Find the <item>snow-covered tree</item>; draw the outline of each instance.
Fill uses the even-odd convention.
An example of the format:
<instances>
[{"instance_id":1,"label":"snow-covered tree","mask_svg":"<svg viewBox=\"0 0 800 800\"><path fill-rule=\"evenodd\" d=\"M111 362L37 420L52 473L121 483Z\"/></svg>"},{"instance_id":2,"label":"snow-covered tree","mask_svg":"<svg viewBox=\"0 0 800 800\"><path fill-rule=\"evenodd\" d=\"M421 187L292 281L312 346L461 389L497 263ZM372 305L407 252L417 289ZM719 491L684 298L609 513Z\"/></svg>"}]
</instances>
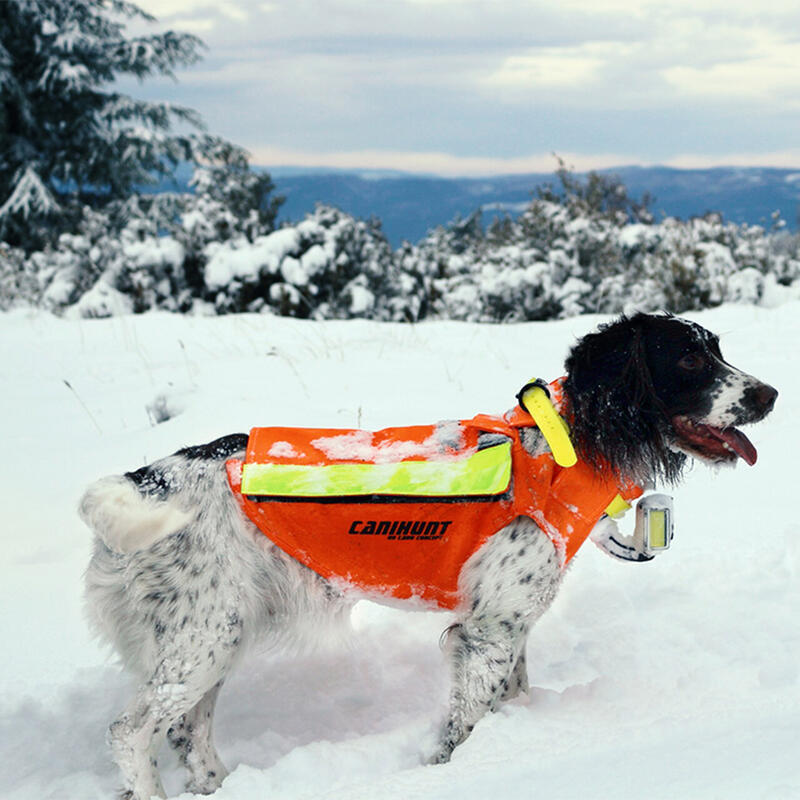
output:
<instances>
[{"instance_id":1,"label":"snow-covered tree","mask_svg":"<svg viewBox=\"0 0 800 800\"><path fill-rule=\"evenodd\" d=\"M112 200L127 197L135 186L149 183L159 176L169 175L180 161L216 162L223 171L247 169L243 150L204 133L201 118L191 109L171 104L138 100L115 91L114 80L129 74L140 79L155 75L171 75L176 67L197 62L202 42L194 36L170 31L141 36L125 36L129 20L153 21L152 17L126 0L1 0L0 5L0 238L29 250L76 224L84 204L99 207Z\"/></svg>"}]
</instances>

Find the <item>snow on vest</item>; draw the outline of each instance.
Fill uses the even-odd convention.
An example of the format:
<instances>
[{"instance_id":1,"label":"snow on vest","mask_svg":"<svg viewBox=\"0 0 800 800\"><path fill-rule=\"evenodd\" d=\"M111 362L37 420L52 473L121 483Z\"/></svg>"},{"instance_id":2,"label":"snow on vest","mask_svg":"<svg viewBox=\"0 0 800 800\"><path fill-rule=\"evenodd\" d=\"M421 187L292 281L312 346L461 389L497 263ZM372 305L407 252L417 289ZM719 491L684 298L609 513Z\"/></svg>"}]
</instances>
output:
<instances>
[{"instance_id":1,"label":"snow on vest","mask_svg":"<svg viewBox=\"0 0 800 800\"><path fill-rule=\"evenodd\" d=\"M519 429L536 425L520 406L505 416L478 415L473 419L376 431L272 427L251 429L245 458L227 461L228 480L245 514L279 548L326 579L354 587L367 597L409 599L453 610L459 603L458 578L464 564L490 537L520 515L533 519L553 542L565 566L618 495L628 502L643 493L638 486L617 481L609 471L597 471L580 460L570 468L559 467L549 453L532 457L521 444Z\"/></svg>"}]
</instances>

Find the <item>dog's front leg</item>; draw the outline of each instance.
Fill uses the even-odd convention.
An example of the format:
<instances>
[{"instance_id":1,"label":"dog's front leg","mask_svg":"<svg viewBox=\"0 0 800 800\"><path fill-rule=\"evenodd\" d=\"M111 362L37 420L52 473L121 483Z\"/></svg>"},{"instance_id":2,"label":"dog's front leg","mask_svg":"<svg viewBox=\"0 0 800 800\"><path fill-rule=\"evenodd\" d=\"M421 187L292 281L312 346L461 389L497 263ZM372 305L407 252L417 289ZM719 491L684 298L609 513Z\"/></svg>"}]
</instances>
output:
<instances>
[{"instance_id":1,"label":"dog's front leg","mask_svg":"<svg viewBox=\"0 0 800 800\"><path fill-rule=\"evenodd\" d=\"M447 647L450 660L452 684L449 710L432 763L442 763L448 761L455 747L467 738L480 718L502 700L526 688L524 649L528 629L549 606L555 596L561 577L560 563L551 540L528 518L521 517L493 536L465 565L460 581L460 589L467 611L463 620L448 629Z\"/></svg>"},{"instance_id":2,"label":"dog's front leg","mask_svg":"<svg viewBox=\"0 0 800 800\"><path fill-rule=\"evenodd\" d=\"M475 725L485 713L493 708L506 688L516 660L515 643L520 638L507 629L498 627L496 620L471 620L453 626L449 631L447 645L450 659L452 684L448 716L442 729L438 747L431 759L431 763L443 763L448 761L455 747L468 737Z\"/></svg>"},{"instance_id":3,"label":"dog's front leg","mask_svg":"<svg viewBox=\"0 0 800 800\"><path fill-rule=\"evenodd\" d=\"M529 689L525 648L527 636L523 635L516 662L513 668L505 689L500 699L501 702L507 702L513 699L522 693L528 693Z\"/></svg>"}]
</instances>

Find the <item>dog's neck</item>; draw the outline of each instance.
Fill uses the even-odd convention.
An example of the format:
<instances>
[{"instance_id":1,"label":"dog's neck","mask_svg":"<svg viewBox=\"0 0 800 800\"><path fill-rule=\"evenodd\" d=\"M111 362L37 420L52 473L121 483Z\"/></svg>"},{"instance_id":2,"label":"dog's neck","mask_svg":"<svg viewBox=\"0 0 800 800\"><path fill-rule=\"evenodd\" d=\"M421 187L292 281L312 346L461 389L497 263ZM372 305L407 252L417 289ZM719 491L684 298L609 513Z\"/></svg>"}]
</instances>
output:
<instances>
[{"instance_id":1,"label":"dog's neck","mask_svg":"<svg viewBox=\"0 0 800 800\"><path fill-rule=\"evenodd\" d=\"M659 419L653 418L642 424L642 410L620 408L597 397L587 398L585 402L575 401L568 391L568 381L564 393L561 413L570 426L570 436L579 458L599 470L610 470L620 481L631 481L641 487L658 483L675 484L680 480L687 459L685 455L670 446L668 426Z\"/></svg>"}]
</instances>

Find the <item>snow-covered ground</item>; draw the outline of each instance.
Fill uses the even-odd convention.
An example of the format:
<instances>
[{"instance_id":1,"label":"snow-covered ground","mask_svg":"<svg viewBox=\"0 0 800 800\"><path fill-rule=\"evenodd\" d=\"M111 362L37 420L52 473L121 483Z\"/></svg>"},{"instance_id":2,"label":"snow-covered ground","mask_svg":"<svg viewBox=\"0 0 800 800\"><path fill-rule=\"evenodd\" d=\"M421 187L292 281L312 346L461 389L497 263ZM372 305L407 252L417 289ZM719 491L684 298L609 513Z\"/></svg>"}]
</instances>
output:
<instances>
[{"instance_id":1,"label":"snow-covered ground","mask_svg":"<svg viewBox=\"0 0 800 800\"><path fill-rule=\"evenodd\" d=\"M215 796L221 800L456 798L703 798L783 800L800 797L800 531L797 482L800 303L771 309L729 306L691 316L720 334L728 360L774 384L782 393L772 417L749 433L759 450L758 465L716 472L696 466L676 496L677 535L672 549L647 565L619 564L587 544L576 559L556 603L535 629L528 647L532 693L483 720L447 766L422 766L420 753L429 746L447 688L437 637L450 618L427 612L406 613L366 603L356 606L353 633L345 644L291 659L253 652L222 692L216 732L220 750L232 773ZM200 318L156 313L97 321L57 319L44 314L19 311L0 315L2 385L0 413L2 508L0 586L0 797L16 800L112 798L119 781L105 744L105 728L129 697L130 682L86 630L81 611L81 577L89 552L89 536L74 512L82 487L99 475L131 469L183 446L256 425L278 424L377 428L504 410L530 375L557 376L568 345L601 320L597 317L504 326L434 323L404 326L361 322L308 322L258 315ZM183 779L170 753L161 756L168 791L179 794Z\"/></svg>"}]
</instances>

